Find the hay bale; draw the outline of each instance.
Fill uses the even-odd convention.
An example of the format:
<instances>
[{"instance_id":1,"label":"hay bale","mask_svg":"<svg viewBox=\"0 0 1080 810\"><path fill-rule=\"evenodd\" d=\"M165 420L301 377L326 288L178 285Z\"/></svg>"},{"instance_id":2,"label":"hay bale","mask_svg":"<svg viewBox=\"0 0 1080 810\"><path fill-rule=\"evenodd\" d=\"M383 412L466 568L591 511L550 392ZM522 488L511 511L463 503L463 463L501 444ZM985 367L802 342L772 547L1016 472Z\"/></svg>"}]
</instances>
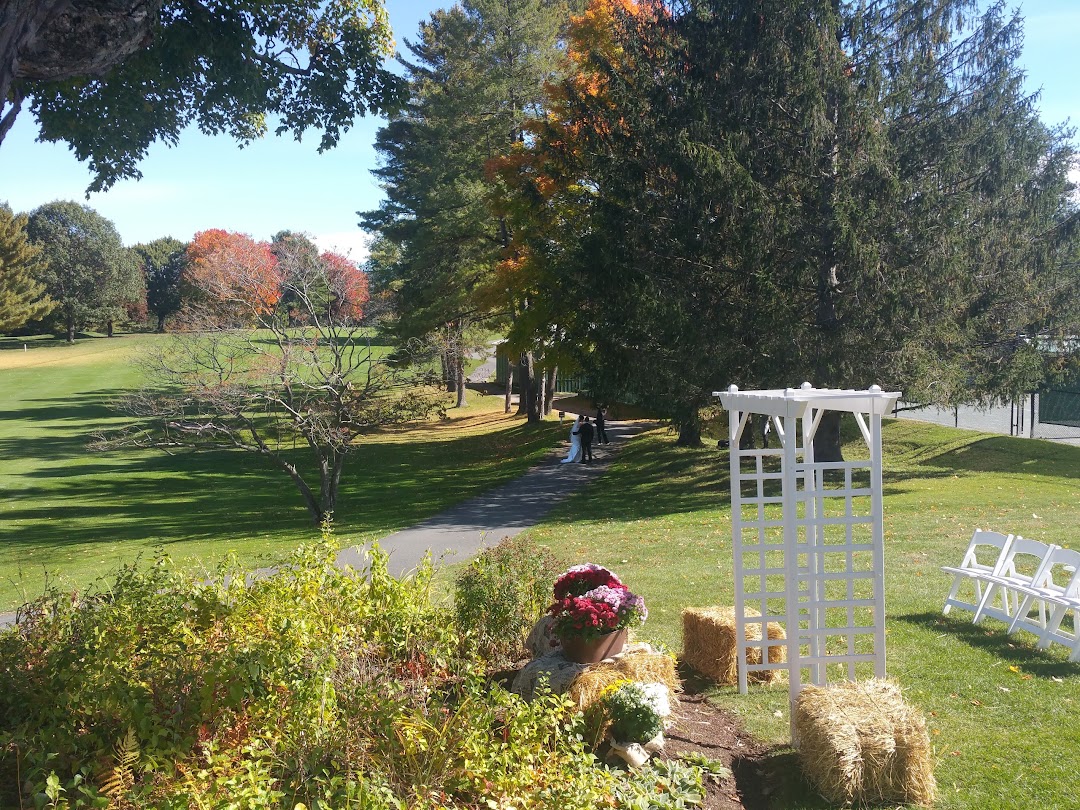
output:
<instances>
[{"instance_id":1,"label":"hay bale","mask_svg":"<svg viewBox=\"0 0 1080 810\"><path fill-rule=\"evenodd\" d=\"M640 683L661 683L668 687L674 701L676 692L681 691L681 684L676 673L675 662L671 656L653 651L649 644L634 645L622 654L612 659L590 666L576 677L567 693L582 712L595 703L606 688L619 681L628 680Z\"/></svg>"},{"instance_id":2,"label":"hay bale","mask_svg":"<svg viewBox=\"0 0 1080 810\"><path fill-rule=\"evenodd\" d=\"M806 686L799 696L795 706L794 727L799 759L804 775L827 800L844 804L863 804L898 803L931 806L936 794L932 755L924 718L918 710L904 703L898 684L883 678L857 682L843 682L823 687Z\"/></svg>"},{"instance_id":3,"label":"hay bale","mask_svg":"<svg viewBox=\"0 0 1080 810\"><path fill-rule=\"evenodd\" d=\"M585 741L593 748L598 747L605 738L610 721L600 702L600 697L607 688L619 682L631 681L643 684L660 683L667 687L672 708L678 705L676 693L681 690L681 683L676 673L675 660L668 654L655 652L647 643L630 645L622 654L596 664L590 665L575 678L567 691L568 696L584 716Z\"/></svg>"},{"instance_id":4,"label":"hay bale","mask_svg":"<svg viewBox=\"0 0 1080 810\"><path fill-rule=\"evenodd\" d=\"M704 676L720 684L734 684L738 682L738 664L735 640L737 626L734 608L715 606L699 608L686 608L683 612L683 661ZM772 682L781 676L782 670L748 672L748 680L755 682ZM786 661L786 645L770 645L768 649L768 663L780 664ZM766 632L769 640L786 640L786 634L782 626L775 622L768 622ZM745 628L744 639L750 641L761 641L760 624L748 624ZM761 663L761 647L747 646L746 651L747 662L753 664ZM747 616L760 616L756 610L746 607Z\"/></svg>"}]
</instances>

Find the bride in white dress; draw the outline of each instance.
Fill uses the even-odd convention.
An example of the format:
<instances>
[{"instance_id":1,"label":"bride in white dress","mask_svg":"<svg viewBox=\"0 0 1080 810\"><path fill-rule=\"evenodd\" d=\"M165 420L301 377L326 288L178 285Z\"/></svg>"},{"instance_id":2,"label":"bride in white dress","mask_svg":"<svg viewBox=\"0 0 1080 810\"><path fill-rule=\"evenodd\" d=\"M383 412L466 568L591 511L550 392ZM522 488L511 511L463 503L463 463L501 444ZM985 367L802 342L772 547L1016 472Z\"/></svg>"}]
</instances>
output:
<instances>
[{"instance_id":1,"label":"bride in white dress","mask_svg":"<svg viewBox=\"0 0 1080 810\"><path fill-rule=\"evenodd\" d=\"M583 417L580 417L572 423L572 427L570 439L571 443L567 457L562 460L561 463L574 463L582 460L582 451L580 437L580 427L583 421Z\"/></svg>"}]
</instances>

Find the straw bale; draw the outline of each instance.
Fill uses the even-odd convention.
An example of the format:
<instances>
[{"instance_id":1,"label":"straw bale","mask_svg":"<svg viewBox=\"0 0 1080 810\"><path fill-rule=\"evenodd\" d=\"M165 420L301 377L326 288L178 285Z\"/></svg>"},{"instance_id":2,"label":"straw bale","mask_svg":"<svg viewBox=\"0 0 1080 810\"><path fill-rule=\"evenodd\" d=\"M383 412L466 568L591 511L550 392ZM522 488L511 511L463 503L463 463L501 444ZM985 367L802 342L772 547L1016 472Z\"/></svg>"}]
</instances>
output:
<instances>
[{"instance_id":1,"label":"straw bale","mask_svg":"<svg viewBox=\"0 0 1080 810\"><path fill-rule=\"evenodd\" d=\"M919 711L904 702L898 684L882 678L856 682L841 682L823 687L805 686L796 701L794 726L800 764L806 777L827 800L844 804L866 804L899 803L929 806L933 803L936 791L931 750L925 720Z\"/></svg>"},{"instance_id":2,"label":"straw bale","mask_svg":"<svg viewBox=\"0 0 1080 810\"><path fill-rule=\"evenodd\" d=\"M737 648L735 643L736 625L735 610L731 607L713 606L700 608L686 608L683 612L683 661L704 676L720 684L734 684L738 682ZM755 682L772 682L782 675L781 669L749 672L748 679ZM768 663L778 664L786 662L786 645L768 645ZM782 626L775 622L768 622L766 631L768 640L786 640L786 634ZM743 638L748 641L760 641L760 624L747 624ZM761 648L749 645L746 649L747 663L761 663ZM755 617L760 615L756 610L746 607L746 615Z\"/></svg>"},{"instance_id":3,"label":"straw bale","mask_svg":"<svg viewBox=\"0 0 1080 810\"><path fill-rule=\"evenodd\" d=\"M675 662L668 654L655 652L647 645L635 645L636 649L630 649L617 657L590 666L576 677L568 691L568 695L576 704L580 711L584 711L598 700L602 692L609 686L619 681L626 680L642 683L661 683L668 687L674 703L675 693L681 690L681 684L676 673Z\"/></svg>"}]
</instances>

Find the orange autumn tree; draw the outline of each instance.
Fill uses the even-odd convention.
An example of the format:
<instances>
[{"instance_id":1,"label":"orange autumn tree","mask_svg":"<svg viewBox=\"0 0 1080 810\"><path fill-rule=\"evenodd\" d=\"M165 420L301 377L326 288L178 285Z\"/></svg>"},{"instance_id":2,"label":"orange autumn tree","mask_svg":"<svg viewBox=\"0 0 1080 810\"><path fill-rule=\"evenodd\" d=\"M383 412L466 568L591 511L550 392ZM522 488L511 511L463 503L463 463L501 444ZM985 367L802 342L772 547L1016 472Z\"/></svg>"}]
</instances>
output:
<instances>
[{"instance_id":1,"label":"orange autumn tree","mask_svg":"<svg viewBox=\"0 0 1080 810\"><path fill-rule=\"evenodd\" d=\"M184 283L196 291L201 304L216 315L229 321L254 322L272 311L281 298L283 278L281 268L268 243L256 241L246 234L229 232L221 229L210 229L195 234L187 250L188 262L184 272Z\"/></svg>"},{"instance_id":2,"label":"orange autumn tree","mask_svg":"<svg viewBox=\"0 0 1080 810\"><path fill-rule=\"evenodd\" d=\"M589 349L573 332L571 322L580 311L580 302L562 295L560 286L551 282L552 270L589 237L588 211L600 201L584 155L587 149L606 148L606 142L619 137L626 127L608 96L608 84L627 64L628 56L618 33L648 25L667 13L659 3L633 0L592 0L581 15L572 17L567 39L565 80L547 85L548 115L526 123L527 138L515 146L509 155L488 162L488 176L500 182L505 191L496 201L496 213L508 220L512 236L489 284L481 292L493 303L500 296L510 295L512 308L519 313L510 330L510 345L546 344L545 354L560 364L574 364L574 355Z\"/></svg>"}]
</instances>

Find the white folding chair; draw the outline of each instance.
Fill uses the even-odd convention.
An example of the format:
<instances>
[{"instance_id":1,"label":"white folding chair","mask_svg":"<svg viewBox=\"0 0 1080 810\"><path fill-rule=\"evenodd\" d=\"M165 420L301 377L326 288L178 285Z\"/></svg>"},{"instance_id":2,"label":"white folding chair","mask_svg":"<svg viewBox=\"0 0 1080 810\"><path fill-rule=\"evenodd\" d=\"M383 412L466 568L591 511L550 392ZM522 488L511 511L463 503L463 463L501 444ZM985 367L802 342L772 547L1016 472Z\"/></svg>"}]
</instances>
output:
<instances>
[{"instance_id":1,"label":"white folding chair","mask_svg":"<svg viewBox=\"0 0 1080 810\"><path fill-rule=\"evenodd\" d=\"M1065 613L1077 600L1080 595L1080 551L1074 549L1055 547L1049 557L1040 581L1027 585L1014 586L1017 595L1022 597L1009 628L1010 634L1018 629L1024 629L1040 636L1040 647L1048 646L1051 638L1044 638L1052 626L1056 632L1060 627Z\"/></svg>"},{"instance_id":2,"label":"white folding chair","mask_svg":"<svg viewBox=\"0 0 1080 810\"><path fill-rule=\"evenodd\" d=\"M1041 635L1038 647L1043 650L1053 642L1057 642L1071 649L1069 661L1074 662L1080 661L1080 615L1080 574L1072 580L1072 585L1063 596L1056 600L1046 628ZM1068 626L1064 622L1066 615L1071 612L1071 622Z\"/></svg>"},{"instance_id":3,"label":"white folding chair","mask_svg":"<svg viewBox=\"0 0 1080 810\"><path fill-rule=\"evenodd\" d=\"M1052 554L1058 546L1015 536L1010 544L998 570L981 578L985 588L973 620L977 624L988 615L1010 625L1018 611L1019 589L1044 583L1044 574Z\"/></svg>"},{"instance_id":4,"label":"white folding chair","mask_svg":"<svg viewBox=\"0 0 1080 810\"><path fill-rule=\"evenodd\" d=\"M943 613L947 615L953 606L975 613L983 597L984 578L999 571L1013 539L1013 535L1006 535L998 532L975 529L960 565L956 567L942 566L940 570L953 575L953 584L944 604ZM965 583L971 583L974 594L973 601L965 601L960 592Z\"/></svg>"}]
</instances>

